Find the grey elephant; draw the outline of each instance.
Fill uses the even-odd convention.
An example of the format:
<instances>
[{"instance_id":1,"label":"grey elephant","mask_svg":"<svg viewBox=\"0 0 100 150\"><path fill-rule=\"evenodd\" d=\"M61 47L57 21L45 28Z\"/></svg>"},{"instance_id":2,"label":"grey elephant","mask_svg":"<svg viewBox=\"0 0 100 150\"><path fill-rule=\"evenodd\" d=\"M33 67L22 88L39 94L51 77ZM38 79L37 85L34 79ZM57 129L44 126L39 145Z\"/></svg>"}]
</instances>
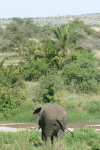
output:
<instances>
[{"instance_id":1,"label":"grey elephant","mask_svg":"<svg viewBox=\"0 0 100 150\"><path fill-rule=\"evenodd\" d=\"M58 140L61 140L63 138L64 132L66 128L67 120L67 113L65 109L61 106L56 103L52 104L51 103L47 103L43 106L39 104L36 105L34 109L33 114L39 126L42 130L42 140L47 141L49 144L50 140L53 144L53 138L54 136L57 137ZM68 129L67 130L70 132ZM72 131L71 133L73 134Z\"/></svg>"}]
</instances>

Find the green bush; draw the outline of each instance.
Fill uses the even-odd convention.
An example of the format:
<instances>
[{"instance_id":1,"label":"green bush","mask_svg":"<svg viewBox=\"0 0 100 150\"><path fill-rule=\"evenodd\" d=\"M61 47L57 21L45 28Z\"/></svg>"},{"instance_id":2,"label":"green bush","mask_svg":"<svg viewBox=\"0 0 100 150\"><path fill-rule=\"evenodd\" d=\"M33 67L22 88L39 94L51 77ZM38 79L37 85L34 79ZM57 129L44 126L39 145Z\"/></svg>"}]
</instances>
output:
<instances>
[{"instance_id":1,"label":"green bush","mask_svg":"<svg viewBox=\"0 0 100 150\"><path fill-rule=\"evenodd\" d=\"M47 74L49 75L44 75L40 77L38 81L39 81L38 84L36 84L33 88L33 92L34 98L33 96L33 101L39 102L50 103L55 102L54 98L54 94L59 91L61 90L65 90L64 81L64 79L58 75L57 75Z\"/></svg>"},{"instance_id":2,"label":"green bush","mask_svg":"<svg viewBox=\"0 0 100 150\"><path fill-rule=\"evenodd\" d=\"M54 76L50 75L44 75L46 76L41 76L41 78L39 80L39 84L33 88L34 94L33 102L34 101L39 101L43 102L48 103L52 102L54 99L54 80L55 82Z\"/></svg>"},{"instance_id":3,"label":"green bush","mask_svg":"<svg viewBox=\"0 0 100 150\"><path fill-rule=\"evenodd\" d=\"M78 53L76 58L77 58L76 60L67 62L68 64L65 65L63 71L63 75L64 75L66 79L65 84L68 85L68 89L72 90L73 88L76 92L80 91L87 92L85 93L90 92L94 92L94 93L98 92L99 88L100 79L99 75L100 73L99 73L100 71L95 68L97 67L95 61L96 63L94 56L93 58L93 54L89 54L88 52L84 52L84 54L82 51L82 55L80 52L80 54Z\"/></svg>"},{"instance_id":4,"label":"green bush","mask_svg":"<svg viewBox=\"0 0 100 150\"><path fill-rule=\"evenodd\" d=\"M92 138L90 140L89 139L87 143L91 148L91 150L100 150L100 139L96 139Z\"/></svg>"},{"instance_id":5,"label":"green bush","mask_svg":"<svg viewBox=\"0 0 100 150\"><path fill-rule=\"evenodd\" d=\"M94 37L100 38L100 33L96 31L87 25L83 23L85 22L81 20L78 19L80 18L77 18L73 20L74 21L69 22L69 35L73 35L71 34L76 31L79 32L77 31L82 31L88 34L88 35L92 35ZM63 24L62 27L64 26ZM73 40L75 40L74 38Z\"/></svg>"},{"instance_id":6,"label":"green bush","mask_svg":"<svg viewBox=\"0 0 100 150\"><path fill-rule=\"evenodd\" d=\"M64 64L68 64L77 60L78 59L78 55L73 52L70 54L70 55L65 58L64 63Z\"/></svg>"},{"instance_id":7,"label":"green bush","mask_svg":"<svg viewBox=\"0 0 100 150\"><path fill-rule=\"evenodd\" d=\"M1 41L0 42L0 52L7 51L9 49L9 45L7 40L3 40Z\"/></svg>"},{"instance_id":8,"label":"green bush","mask_svg":"<svg viewBox=\"0 0 100 150\"><path fill-rule=\"evenodd\" d=\"M43 142L42 141L40 133L37 131L36 130L33 134L32 130L29 138L29 143L31 143L35 146L37 147L41 145L42 145Z\"/></svg>"},{"instance_id":9,"label":"green bush","mask_svg":"<svg viewBox=\"0 0 100 150\"><path fill-rule=\"evenodd\" d=\"M86 81L80 82L77 87L78 90L81 91L85 92L86 93L90 92L97 93L98 92L100 88L98 83L96 79L94 78L90 79L89 79Z\"/></svg>"},{"instance_id":10,"label":"green bush","mask_svg":"<svg viewBox=\"0 0 100 150\"><path fill-rule=\"evenodd\" d=\"M94 65L90 63L92 62L87 59L82 59L76 62L77 63L73 62L71 63L66 65L64 68L64 73L68 79L70 83L73 79L77 79L77 83L79 83L85 80L86 81L92 78L93 76L93 74L95 70L94 69Z\"/></svg>"},{"instance_id":11,"label":"green bush","mask_svg":"<svg viewBox=\"0 0 100 150\"><path fill-rule=\"evenodd\" d=\"M100 136L98 132L94 132L96 131L91 127L83 127L85 128L80 128L76 129L78 128L74 129L73 133L74 133L73 139L70 134L66 133L65 132L64 138L64 142L67 148L70 148L72 150L76 149L79 150L84 150L82 149L91 150L100 150Z\"/></svg>"},{"instance_id":12,"label":"green bush","mask_svg":"<svg viewBox=\"0 0 100 150\"><path fill-rule=\"evenodd\" d=\"M94 114L94 113L99 112L100 112L100 101L92 100L93 101L89 101L86 108L87 108L87 111Z\"/></svg>"},{"instance_id":13,"label":"green bush","mask_svg":"<svg viewBox=\"0 0 100 150\"><path fill-rule=\"evenodd\" d=\"M3 36L4 32L4 30L1 26L0 28L0 36Z\"/></svg>"},{"instance_id":14,"label":"green bush","mask_svg":"<svg viewBox=\"0 0 100 150\"><path fill-rule=\"evenodd\" d=\"M41 75L43 75L47 74L48 68L47 64L43 61L42 60L39 60L35 61L31 63L29 63L24 67L23 68L21 71L21 74L24 79L29 81L34 80L35 80L39 79Z\"/></svg>"},{"instance_id":15,"label":"green bush","mask_svg":"<svg viewBox=\"0 0 100 150\"><path fill-rule=\"evenodd\" d=\"M52 68L48 68L48 74L51 75L56 75L56 74L58 71L59 70L55 67L50 67Z\"/></svg>"},{"instance_id":16,"label":"green bush","mask_svg":"<svg viewBox=\"0 0 100 150\"><path fill-rule=\"evenodd\" d=\"M9 117L10 113L9 115L8 112L12 112L9 110L14 110L12 111L13 113L14 114L15 114L17 110L16 108L18 108L23 101L25 101L26 98L22 92L22 90L20 90L26 86L24 85L22 80L21 79L19 74L18 71L14 71L13 68L13 66L9 66L6 68L1 68L0 73L0 111L2 111L4 113L5 117Z\"/></svg>"}]
</instances>

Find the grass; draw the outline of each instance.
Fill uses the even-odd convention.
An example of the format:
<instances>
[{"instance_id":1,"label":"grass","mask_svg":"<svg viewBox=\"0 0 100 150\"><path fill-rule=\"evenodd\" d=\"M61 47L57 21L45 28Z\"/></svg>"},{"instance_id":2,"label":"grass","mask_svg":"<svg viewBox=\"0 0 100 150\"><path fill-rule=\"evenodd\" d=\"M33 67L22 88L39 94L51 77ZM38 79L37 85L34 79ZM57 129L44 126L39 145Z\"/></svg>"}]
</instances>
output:
<instances>
[{"instance_id":1,"label":"grass","mask_svg":"<svg viewBox=\"0 0 100 150\"><path fill-rule=\"evenodd\" d=\"M6 149L13 150L17 149L19 150L23 149L24 150L29 150L33 149L32 150L36 148L36 147L38 143L38 147L40 142L42 143L41 137L41 133L36 131L34 132L30 131L26 131L24 132L10 133L9 131L8 133L2 132L0 134L0 149L2 150ZM33 146L33 142L34 140L34 145ZM35 142L34 139L34 137L35 138Z\"/></svg>"},{"instance_id":2,"label":"grass","mask_svg":"<svg viewBox=\"0 0 100 150\"><path fill-rule=\"evenodd\" d=\"M84 94L70 93L64 89L66 88L61 86L64 86L60 84L59 86L58 84L56 85L59 89L59 91L57 91L54 95L55 102L61 105L66 109L68 116L68 122L78 122L91 121L100 120L100 99L100 94ZM26 83L25 81L26 87L26 89L23 89L25 94L27 98L27 99L19 108L17 113L11 116L9 113L9 118L5 118L4 115L5 114L0 113L0 120L4 121L17 122L35 122L35 120L33 117L32 113L34 108L37 103L41 103L39 102L34 102L32 101L34 97L34 87L39 83L30 81L32 82L27 81ZM12 63L14 64L20 60L20 58L18 57L9 57L8 60L5 60L4 65L6 64L7 65ZM2 52L4 53L0 53L0 61L2 61L2 60L5 56L9 56L10 53ZM14 52L11 52L11 54L14 54ZM59 87L60 85L60 88Z\"/></svg>"},{"instance_id":3,"label":"grass","mask_svg":"<svg viewBox=\"0 0 100 150\"><path fill-rule=\"evenodd\" d=\"M57 92L56 92L54 96L55 100L55 102L61 105L66 109L68 116L68 123L82 122L86 122L100 120L100 94L96 95L95 93L94 95L82 94L70 93L63 90L61 92L61 90ZM34 118L32 113L34 108L37 103L41 103L39 102L33 102L34 93L33 88L34 87L39 83L37 82L30 82L29 81L25 82L26 85L26 89L23 89L25 94L27 97L26 101L18 108L16 113L13 115L7 115L10 117L6 118L5 119L4 113L0 113L0 121L13 122L36 122Z\"/></svg>"},{"instance_id":4,"label":"grass","mask_svg":"<svg viewBox=\"0 0 100 150\"><path fill-rule=\"evenodd\" d=\"M61 142L57 142L57 140L55 137L54 141L54 145L50 147L51 146L47 146L42 142L41 137L41 132L37 131L22 131L15 133L10 133L0 132L0 150L5 150L3 149L12 150L17 150L15 149L22 150L37 150L35 149L42 150L63 150L84 150L82 149L91 150L95 150L100 149L100 133L95 132L94 129L87 127L89 128L85 128L75 129L74 131L74 135L76 135L72 138L70 134L66 132L64 136L64 138ZM55 102L63 106L67 111L68 117L68 121L69 123L82 122L86 122L100 120L100 94L82 94L70 93L64 89L64 87L63 86L62 90L57 91L54 96ZM13 122L36 122L34 118L32 113L35 106L35 105L40 102L33 102L32 100L34 96L33 86L34 87L39 83L37 82L28 82L27 80L26 85L26 89L24 89L24 92L27 98L27 99L18 109L16 114L12 115L8 114L9 118L5 118L3 113L0 112L0 121ZM17 58L9 57L8 62L12 62L17 61ZM4 59L5 54L4 54L0 56L0 60Z\"/></svg>"},{"instance_id":5,"label":"grass","mask_svg":"<svg viewBox=\"0 0 100 150\"><path fill-rule=\"evenodd\" d=\"M74 110L69 110L67 111L68 119L68 123L82 122L86 122L100 120L100 112L93 114L90 113L86 111L82 111L82 112ZM19 111L20 112L16 114L9 117L10 118L5 118L4 119L3 114L0 113L0 119L1 121L12 122L31 122L36 123L35 117L34 119L32 112L33 112L33 109L25 109L27 108L23 109L22 111L22 109Z\"/></svg>"},{"instance_id":6,"label":"grass","mask_svg":"<svg viewBox=\"0 0 100 150\"><path fill-rule=\"evenodd\" d=\"M95 150L100 149L100 134L90 127L86 127L88 128L82 128L76 129L73 131L74 135L73 138L70 133L66 132L65 132L63 140L60 143L58 140L58 143L56 138L54 138L54 142L53 145L47 145L42 141L41 136L41 132L35 130L27 131L22 131L13 133L7 132L1 132L0 135L0 149L3 150L5 149L10 150L17 150L15 149L22 150L63 150L84 150L82 149L91 150Z\"/></svg>"},{"instance_id":7,"label":"grass","mask_svg":"<svg viewBox=\"0 0 100 150\"><path fill-rule=\"evenodd\" d=\"M69 110L67 111L68 119L68 123L83 122L89 122L98 120L99 122L100 118L100 112L94 113L95 114L91 113L90 113L86 111L81 111L83 112L79 111L73 110ZM16 114L9 117L10 118L5 118L4 119L3 114L0 113L0 119L1 121L12 122L26 122L30 123L28 122L32 123L30 122L36 123L36 121L33 116L32 111L33 113L33 109L22 109L24 110L20 110L20 112Z\"/></svg>"}]
</instances>

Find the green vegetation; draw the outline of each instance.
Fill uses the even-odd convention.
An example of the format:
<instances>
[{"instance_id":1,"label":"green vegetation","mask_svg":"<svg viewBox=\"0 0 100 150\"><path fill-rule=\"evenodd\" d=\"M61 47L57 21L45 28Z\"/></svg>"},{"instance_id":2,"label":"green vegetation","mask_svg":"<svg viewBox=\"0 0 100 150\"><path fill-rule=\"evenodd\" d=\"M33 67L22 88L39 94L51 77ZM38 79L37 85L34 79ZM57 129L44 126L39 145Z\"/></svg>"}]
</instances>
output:
<instances>
[{"instance_id":1,"label":"green vegetation","mask_svg":"<svg viewBox=\"0 0 100 150\"><path fill-rule=\"evenodd\" d=\"M5 69L2 65L4 60L3 60L0 65L0 110L3 114L3 116L1 117L7 118L11 115L14 115L17 111L17 109L24 100L25 102L26 97L24 96L22 91L21 90L24 86L24 84L17 71L14 71L13 66L7 66Z\"/></svg>"},{"instance_id":2,"label":"green vegetation","mask_svg":"<svg viewBox=\"0 0 100 150\"><path fill-rule=\"evenodd\" d=\"M68 149L72 150L77 149L81 150L82 149L91 150L95 150L100 149L100 134L96 132L90 127L86 128L75 129L73 133L74 133L74 135L73 137L68 133L65 132L63 140L61 142L57 142L57 141L56 137L54 140L54 144L50 146L45 144L44 143L41 138L41 132L37 131L32 131L34 130L28 131L21 131L16 133L12 133L8 132L9 133L1 132L0 135L0 148L1 150L5 149L10 150L17 149L22 150L20 149L31 150L37 150L35 149L41 150L39 149L48 150L54 150Z\"/></svg>"},{"instance_id":3,"label":"green vegetation","mask_svg":"<svg viewBox=\"0 0 100 150\"><path fill-rule=\"evenodd\" d=\"M56 28L47 26L41 27L32 24L32 19L30 18L23 20L20 18L13 18L13 22L8 25L4 32L0 27L0 95L0 121L17 122L36 122L32 114L34 106L38 103L42 104L47 103L57 103L63 106L67 110L68 118L68 122L82 122L87 121L100 120L100 99L99 95L100 89L100 59L95 57L94 53L96 48L100 49L100 33L95 31L86 25L78 19ZM77 129L74 131L75 137L71 138L73 137L66 132L62 143L57 143L56 138L54 144L54 148L47 148L50 149L57 149L63 147L63 149L82 149L90 149L92 150L99 149L100 138L99 133L96 133L93 129L89 128L85 128L81 129ZM5 133L1 132L0 137L0 149L4 149L7 144L11 144L6 149L47 149L46 144L45 146L41 139L41 134L38 132L26 131L15 133ZM9 65L8 66L9 62L17 61L17 65ZM40 39L38 43L34 40L30 40L27 38L36 38ZM52 36L57 40L50 40Z\"/></svg>"},{"instance_id":4,"label":"green vegetation","mask_svg":"<svg viewBox=\"0 0 100 150\"><path fill-rule=\"evenodd\" d=\"M46 103L57 103L63 106L67 110L68 118L68 122L83 122L87 121L100 120L100 98L99 94L100 90L100 59L95 57L94 51L95 53L95 49L100 49L100 33L95 31L78 19L56 28L47 26L39 27L31 23L35 21L30 18L26 19L17 18L13 18L14 22L7 25L5 32L0 27L0 96L0 121L13 122L36 122L34 118L32 113L34 108L37 103L44 105ZM38 131L23 131L15 133L8 133L0 132L0 150L7 149L29 149L42 149L46 150L61 149L69 149L73 150L78 149L95 150L100 149L100 135L91 128L82 128L74 130L74 138L69 133L65 133L63 141L59 143L55 138L53 147L47 147L43 142L41 138L41 133ZM38 43L34 40L30 40L27 38L36 38L40 39ZM18 65L9 65L12 61L14 64L14 60ZM51 37L53 37L58 40L51 40Z\"/></svg>"},{"instance_id":5,"label":"green vegetation","mask_svg":"<svg viewBox=\"0 0 100 150\"><path fill-rule=\"evenodd\" d=\"M70 90L73 92L74 90L74 92L78 92L78 93L83 91L83 92L87 93L88 92L93 92L95 93L99 91L99 75L98 75L100 72L98 68L97 70L96 60L94 56L92 55L94 54L90 54L87 52L81 52L81 53L79 52L75 53L74 51L74 55L72 52L72 55L68 58L67 56L66 63L68 63L64 66L63 71L63 73L65 77L66 81L65 80L65 84L69 85L68 88Z\"/></svg>"},{"instance_id":6,"label":"green vegetation","mask_svg":"<svg viewBox=\"0 0 100 150\"><path fill-rule=\"evenodd\" d=\"M23 93L26 97L26 101L25 99L23 104L23 101L22 104L16 109L16 113L14 115L13 113L13 109L11 110L12 114L5 117L3 112L1 113L0 114L0 119L1 121L18 122L36 122L34 117L33 116L32 111L33 113L33 109L37 103L43 104L42 105L49 100L52 103L56 102L57 103L64 107L67 111L68 117L68 121L69 123L74 122L87 122L95 120L100 120L100 101L99 94L92 94L91 92L91 95L83 93L78 94L74 93L69 93L66 89L61 79L59 79L56 75L55 80L54 84L53 81L49 80L48 82L48 80L52 76L49 76L46 80L45 84L42 84L45 77L41 77L40 81L38 82L32 82L28 81L24 84L26 84L26 89L23 89ZM54 86L49 87L52 85L52 82ZM54 77L53 77L50 79L54 79ZM45 95L45 100L44 98ZM54 102L53 100L54 97ZM44 101L44 103L42 102Z\"/></svg>"}]
</instances>

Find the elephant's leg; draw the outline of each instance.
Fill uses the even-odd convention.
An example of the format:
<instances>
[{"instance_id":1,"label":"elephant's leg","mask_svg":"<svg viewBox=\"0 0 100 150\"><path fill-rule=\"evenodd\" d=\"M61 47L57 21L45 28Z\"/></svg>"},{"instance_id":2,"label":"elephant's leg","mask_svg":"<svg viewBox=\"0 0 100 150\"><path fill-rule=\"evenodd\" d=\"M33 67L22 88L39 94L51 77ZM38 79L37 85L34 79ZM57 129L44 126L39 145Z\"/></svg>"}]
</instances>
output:
<instances>
[{"instance_id":1,"label":"elephant's leg","mask_svg":"<svg viewBox=\"0 0 100 150\"><path fill-rule=\"evenodd\" d=\"M47 136L47 138L46 141L47 139L47 144L51 144L51 137Z\"/></svg>"},{"instance_id":2,"label":"elephant's leg","mask_svg":"<svg viewBox=\"0 0 100 150\"><path fill-rule=\"evenodd\" d=\"M52 123L53 122L47 122L47 123L44 130L45 135L47 143L50 143L51 145L51 138L53 134L54 130Z\"/></svg>"},{"instance_id":3,"label":"elephant's leg","mask_svg":"<svg viewBox=\"0 0 100 150\"><path fill-rule=\"evenodd\" d=\"M64 133L65 132L61 129L60 129L57 134L57 138L58 140L62 140Z\"/></svg>"},{"instance_id":4,"label":"elephant's leg","mask_svg":"<svg viewBox=\"0 0 100 150\"><path fill-rule=\"evenodd\" d=\"M42 140L45 141L46 141L46 137L45 136L44 131L42 131Z\"/></svg>"},{"instance_id":5,"label":"elephant's leg","mask_svg":"<svg viewBox=\"0 0 100 150\"><path fill-rule=\"evenodd\" d=\"M51 138L51 144L53 144L53 135Z\"/></svg>"},{"instance_id":6,"label":"elephant's leg","mask_svg":"<svg viewBox=\"0 0 100 150\"><path fill-rule=\"evenodd\" d=\"M51 145L51 137L45 134L45 131L43 129L42 134L42 140L46 142L47 142L48 145L50 143Z\"/></svg>"}]
</instances>

